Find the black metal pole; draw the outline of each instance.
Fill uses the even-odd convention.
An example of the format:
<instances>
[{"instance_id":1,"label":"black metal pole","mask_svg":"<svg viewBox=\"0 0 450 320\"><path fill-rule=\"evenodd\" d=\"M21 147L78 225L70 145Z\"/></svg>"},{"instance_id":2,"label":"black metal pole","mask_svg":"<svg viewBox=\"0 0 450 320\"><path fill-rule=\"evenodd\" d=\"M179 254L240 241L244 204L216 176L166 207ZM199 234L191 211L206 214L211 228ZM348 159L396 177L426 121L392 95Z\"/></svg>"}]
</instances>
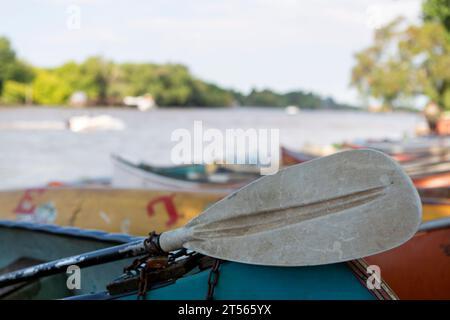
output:
<instances>
[{"instance_id":1,"label":"black metal pole","mask_svg":"<svg viewBox=\"0 0 450 320\"><path fill-rule=\"evenodd\" d=\"M25 281L56 274L66 272L68 266L75 265L81 268L110 262L123 259L149 254L157 254L162 252L158 243L158 236L152 233L148 239L136 241L121 245L94 251L74 256L53 261L11 272L0 276L0 288Z\"/></svg>"}]
</instances>

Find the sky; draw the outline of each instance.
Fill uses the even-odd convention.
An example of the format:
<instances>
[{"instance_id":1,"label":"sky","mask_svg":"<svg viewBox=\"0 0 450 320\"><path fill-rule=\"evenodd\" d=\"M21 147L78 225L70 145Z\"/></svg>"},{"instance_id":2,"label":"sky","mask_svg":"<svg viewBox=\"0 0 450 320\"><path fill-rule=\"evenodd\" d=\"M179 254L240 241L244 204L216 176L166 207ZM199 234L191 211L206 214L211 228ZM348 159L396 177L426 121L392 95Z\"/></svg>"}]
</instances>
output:
<instances>
[{"instance_id":1,"label":"sky","mask_svg":"<svg viewBox=\"0 0 450 320\"><path fill-rule=\"evenodd\" d=\"M91 55L100 55L118 62L153 62L158 63L173 62L186 64L195 76L222 86L247 92L253 88L270 88L280 91L301 89L332 97L340 102L358 104L357 92L349 87L351 69L354 63L353 54L371 44L374 29L400 15L415 23L419 21L421 0L182 0L80 0L76 1L54 0L0 0L0 35L7 36L20 57L37 66L50 67L59 65L69 60L81 61Z\"/></svg>"}]
</instances>

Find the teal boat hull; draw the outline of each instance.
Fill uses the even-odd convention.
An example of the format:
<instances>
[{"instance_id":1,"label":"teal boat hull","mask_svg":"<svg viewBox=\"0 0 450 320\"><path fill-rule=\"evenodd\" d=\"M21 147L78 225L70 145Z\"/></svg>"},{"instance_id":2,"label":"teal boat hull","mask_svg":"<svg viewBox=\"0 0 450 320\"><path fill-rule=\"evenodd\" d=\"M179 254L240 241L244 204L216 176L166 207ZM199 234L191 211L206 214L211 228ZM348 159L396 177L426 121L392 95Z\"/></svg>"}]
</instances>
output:
<instances>
[{"instance_id":1,"label":"teal boat hull","mask_svg":"<svg viewBox=\"0 0 450 320\"><path fill-rule=\"evenodd\" d=\"M277 267L259 266L227 262L220 266L218 282L214 291L214 299L251 300L327 300L331 299L354 300L372 300L377 298L358 279L346 263L309 267ZM155 289L149 290L144 298L150 300L201 300L207 297L208 287L209 269L196 274L179 279L175 283ZM143 299L134 293L110 298L121 300L130 300Z\"/></svg>"},{"instance_id":2,"label":"teal boat hull","mask_svg":"<svg viewBox=\"0 0 450 320\"><path fill-rule=\"evenodd\" d=\"M355 270L356 262L304 267L279 267L261 266L229 262L224 262L220 265L218 281L214 290L214 299L255 300L298 300L357 299L372 300L380 297L380 292L369 290L366 286L366 282L361 275L366 267L361 265ZM24 258L38 260L43 262L140 239L131 236L108 234L102 232L10 221L0 221L0 272L6 272L5 268L18 267L14 262ZM34 280L16 289L5 292L0 291L0 299L96 299L131 300L142 299L134 289L117 290L112 292L124 292L119 295L110 295L107 290L108 285L112 283L117 287L124 268L130 265L134 259L128 259L90 267L81 270L81 289L69 290L66 286L67 274L61 274ZM210 268L200 271L196 268L177 280L157 284L147 290L144 298L150 300L202 300L207 299Z\"/></svg>"}]
</instances>

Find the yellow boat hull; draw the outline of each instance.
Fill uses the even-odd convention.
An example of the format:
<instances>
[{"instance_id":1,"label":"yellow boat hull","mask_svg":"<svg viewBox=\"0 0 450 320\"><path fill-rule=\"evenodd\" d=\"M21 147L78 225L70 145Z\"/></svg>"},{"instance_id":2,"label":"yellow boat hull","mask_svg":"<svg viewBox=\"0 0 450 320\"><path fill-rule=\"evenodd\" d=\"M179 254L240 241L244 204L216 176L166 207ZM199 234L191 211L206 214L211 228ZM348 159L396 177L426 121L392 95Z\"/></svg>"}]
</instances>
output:
<instances>
[{"instance_id":1,"label":"yellow boat hull","mask_svg":"<svg viewBox=\"0 0 450 320\"><path fill-rule=\"evenodd\" d=\"M0 192L0 220L18 220L90 229L94 229L116 233L125 233L145 236L151 231L161 232L182 226L209 206L224 197L224 193L188 192L181 192L123 189L93 188L39 188L23 190ZM450 204L424 203L423 208L423 220L426 221L450 216Z\"/></svg>"},{"instance_id":2,"label":"yellow boat hull","mask_svg":"<svg viewBox=\"0 0 450 320\"><path fill-rule=\"evenodd\" d=\"M182 226L209 206L224 197L226 194L214 193L197 193L143 190L94 188L90 189L64 188L40 188L17 191L8 191L0 192L0 220L18 220L90 229L96 229L116 233L125 233L144 236L153 230L160 232Z\"/></svg>"},{"instance_id":3,"label":"yellow boat hull","mask_svg":"<svg viewBox=\"0 0 450 320\"><path fill-rule=\"evenodd\" d=\"M422 205L423 211L423 221L427 221L437 219L448 217L450 217L450 203L448 204L424 204Z\"/></svg>"}]
</instances>

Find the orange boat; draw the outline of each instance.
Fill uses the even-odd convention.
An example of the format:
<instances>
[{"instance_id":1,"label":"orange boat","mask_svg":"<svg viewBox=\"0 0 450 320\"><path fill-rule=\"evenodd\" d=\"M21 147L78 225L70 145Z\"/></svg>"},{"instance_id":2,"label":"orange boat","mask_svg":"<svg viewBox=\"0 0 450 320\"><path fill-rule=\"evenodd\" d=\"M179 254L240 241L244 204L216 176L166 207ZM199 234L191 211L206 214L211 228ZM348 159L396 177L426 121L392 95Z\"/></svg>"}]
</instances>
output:
<instances>
[{"instance_id":1,"label":"orange boat","mask_svg":"<svg viewBox=\"0 0 450 320\"><path fill-rule=\"evenodd\" d=\"M430 171L432 172L412 173L410 174L415 186L418 188L431 188L446 187L450 186L450 171ZM287 166L296 164L308 161L317 157L310 154L297 151L294 151L284 147L281 147L281 157L283 166ZM391 155L393 158L406 166L410 162L408 161L416 160L421 157L416 154L402 154L400 155ZM356 149L357 147L346 144L345 147L351 147ZM439 163L436 161L435 165ZM426 171L425 165L424 170Z\"/></svg>"},{"instance_id":2,"label":"orange boat","mask_svg":"<svg viewBox=\"0 0 450 320\"><path fill-rule=\"evenodd\" d=\"M284 166L288 166L297 164L305 162L313 159L317 157L314 155L298 151L294 151L282 146L281 147L281 155L282 165Z\"/></svg>"},{"instance_id":3,"label":"orange boat","mask_svg":"<svg viewBox=\"0 0 450 320\"><path fill-rule=\"evenodd\" d=\"M421 157L422 157L422 154L418 154L404 153L393 154L387 153L388 154L395 160L400 163L405 163L416 160ZM346 149L363 149L368 148L367 146L363 145L356 144L348 142L346 142L341 145L341 148Z\"/></svg>"},{"instance_id":4,"label":"orange boat","mask_svg":"<svg viewBox=\"0 0 450 320\"><path fill-rule=\"evenodd\" d=\"M381 276L401 299L450 299L450 218L446 218L423 223L417 234L411 240L396 248L364 259L371 265L376 265L380 267L381 272Z\"/></svg>"},{"instance_id":5,"label":"orange boat","mask_svg":"<svg viewBox=\"0 0 450 320\"><path fill-rule=\"evenodd\" d=\"M446 187L450 186L450 172L445 172L443 173L439 173L427 175L422 176L412 177L414 184L417 188L433 188Z\"/></svg>"}]
</instances>

